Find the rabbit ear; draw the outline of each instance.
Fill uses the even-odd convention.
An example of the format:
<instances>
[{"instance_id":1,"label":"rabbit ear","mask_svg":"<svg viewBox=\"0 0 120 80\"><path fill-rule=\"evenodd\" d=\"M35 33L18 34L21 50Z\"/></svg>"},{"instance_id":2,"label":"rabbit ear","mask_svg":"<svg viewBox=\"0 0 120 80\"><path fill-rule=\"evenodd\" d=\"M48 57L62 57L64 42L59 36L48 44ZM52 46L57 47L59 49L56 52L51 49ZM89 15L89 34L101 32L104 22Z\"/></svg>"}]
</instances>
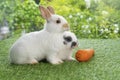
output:
<instances>
[{"instance_id":1,"label":"rabbit ear","mask_svg":"<svg viewBox=\"0 0 120 80\"><path fill-rule=\"evenodd\" d=\"M51 14L55 14L53 7L49 6L47 8L50 12Z\"/></svg>"},{"instance_id":2,"label":"rabbit ear","mask_svg":"<svg viewBox=\"0 0 120 80\"><path fill-rule=\"evenodd\" d=\"M39 6L40 11L43 18L47 19L51 17L51 15L49 11L45 8L43 6Z\"/></svg>"}]
</instances>

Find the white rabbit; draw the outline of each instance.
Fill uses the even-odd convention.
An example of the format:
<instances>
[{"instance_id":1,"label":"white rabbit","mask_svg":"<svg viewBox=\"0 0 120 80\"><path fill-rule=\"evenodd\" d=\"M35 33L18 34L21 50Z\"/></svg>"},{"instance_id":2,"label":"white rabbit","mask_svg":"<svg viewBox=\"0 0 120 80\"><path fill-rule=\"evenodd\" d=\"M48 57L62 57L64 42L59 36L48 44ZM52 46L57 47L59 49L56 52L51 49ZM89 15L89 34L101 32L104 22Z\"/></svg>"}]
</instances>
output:
<instances>
[{"instance_id":1,"label":"white rabbit","mask_svg":"<svg viewBox=\"0 0 120 80\"><path fill-rule=\"evenodd\" d=\"M74 33L73 33L69 31L65 31L63 34L63 42L60 43L63 44L61 48L62 49L59 49L58 57L62 60L76 60L72 57L73 49L78 46L78 42L77 38Z\"/></svg>"},{"instance_id":2,"label":"white rabbit","mask_svg":"<svg viewBox=\"0 0 120 80\"><path fill-rule=\"evenodd\" d=\"M40 31L34 32L29 33L24 35L17 40L13 45L10 50L10 62L16 64L34 64L39 63L37 62L45 58L49 62L52 64L57 64L62 63L62 60L61 59L57 57L59 50L63 44L60 43L62 39L61 38L63 35L64 31L66 31L70 29L70 28L66 20L62 16L58 15L55 14L53 8L49 6L48 8L47 6L47 9L41 6L39 6L42 17L46 19L46 22L44 26L44 29Z\"/></svg>"}]
</instances>

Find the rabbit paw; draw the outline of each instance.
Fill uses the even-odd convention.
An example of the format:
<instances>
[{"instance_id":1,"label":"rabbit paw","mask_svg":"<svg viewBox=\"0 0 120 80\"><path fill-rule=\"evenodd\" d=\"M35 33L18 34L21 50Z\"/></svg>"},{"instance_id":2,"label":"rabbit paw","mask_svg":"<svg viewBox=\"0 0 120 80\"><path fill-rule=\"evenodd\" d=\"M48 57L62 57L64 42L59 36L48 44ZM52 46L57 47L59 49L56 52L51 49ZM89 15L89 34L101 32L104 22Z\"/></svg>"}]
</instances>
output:
<instances>
[{"instance_id":1,"label":"rabbit paw","mask_svg":"<svg viewBox=\"0 0 120 80\"><path fill-rule=\"evenodd\" d=\"M37 64L38 62L38 61L34 59L32 60L31 60L29 64Z\"/></svg>"},{"instance_id":2,"label":"rabbit paw","mask_svg":"<svg viewBox=\"0 0 120 80\"><path fill-rule=\"evenodd\" d=\"M51 64L55 64L55 65L63 63L63 61L61 60L53 60L49 61Z\"/></svg>"},{"instance_id":3,"label":"rabbit paw","mask_svg":"<svg viewBox=\"0 0 120 80\"><path fill-rule=\"evenodd\" d=\"M76 61L76 59L72 57L70 57L66 60L69 61Z\"/></svg>"}]
</instances>

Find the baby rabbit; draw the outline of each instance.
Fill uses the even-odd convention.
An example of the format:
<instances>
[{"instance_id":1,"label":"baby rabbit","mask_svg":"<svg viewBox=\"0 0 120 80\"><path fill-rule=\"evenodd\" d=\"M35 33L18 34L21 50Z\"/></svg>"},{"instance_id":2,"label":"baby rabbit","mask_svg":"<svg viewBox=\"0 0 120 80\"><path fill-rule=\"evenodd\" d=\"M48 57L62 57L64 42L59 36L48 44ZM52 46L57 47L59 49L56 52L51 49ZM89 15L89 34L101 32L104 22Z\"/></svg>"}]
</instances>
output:
<instances>
[{"instance_id":1,"label":"baby rabbit","mask_svg":"<svg viewBox=\"0 0 120 80\"><path fill-rule=\"evenodd\" d=\"M60 44L63 44L58 54L58 57L62 60L71 60L69 61L74 60L75 60L72 56L73 49L78 46L78 42L77 38L74 33L73 33L69 31L65 31L63 34L63 43Z\"/></svg>"},{"instance_id":2,"label":"baby rabbit","mask_svg":"<svg viewBox=\"0 0 120 80\"><path fill-rule=\"evenodd\" d=\"M10 50L10 63L19 64L34 64L39 63L37 62L43 59L48 59L46 60L52 64L58 64L62 63L62 60L55 56L59 55L58 54L59 50L60 49L62 44L60 43L62 39L61 38L64 32L69 30L70 28L68 24L68 23L65 18L59 15L55 14L55 13L52 7L47 7L47 9L42 6L39 7L42 17L47 20L46 21L46 22L44 26L43 30L34 32L28 33L19 38L12 46Z\"/></svg>"}]
</instances>

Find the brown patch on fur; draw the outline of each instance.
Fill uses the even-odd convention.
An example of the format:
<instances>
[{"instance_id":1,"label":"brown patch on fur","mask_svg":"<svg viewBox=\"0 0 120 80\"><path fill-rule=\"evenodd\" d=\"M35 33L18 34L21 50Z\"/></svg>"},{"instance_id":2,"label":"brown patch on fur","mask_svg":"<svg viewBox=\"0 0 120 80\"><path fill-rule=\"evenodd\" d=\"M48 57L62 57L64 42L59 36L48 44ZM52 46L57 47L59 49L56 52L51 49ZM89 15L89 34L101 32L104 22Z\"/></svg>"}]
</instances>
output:
<instances>
[{"instance_id":1,"label":"brown patch on fur","mask_svg":"<svg viewBox=\"0 0 120 80\"><path fill-rule=\"evenodd\" d=\"M69 25L67 23L62 26L65 28L69 28Z\"/></svg>"}]
</instances>

